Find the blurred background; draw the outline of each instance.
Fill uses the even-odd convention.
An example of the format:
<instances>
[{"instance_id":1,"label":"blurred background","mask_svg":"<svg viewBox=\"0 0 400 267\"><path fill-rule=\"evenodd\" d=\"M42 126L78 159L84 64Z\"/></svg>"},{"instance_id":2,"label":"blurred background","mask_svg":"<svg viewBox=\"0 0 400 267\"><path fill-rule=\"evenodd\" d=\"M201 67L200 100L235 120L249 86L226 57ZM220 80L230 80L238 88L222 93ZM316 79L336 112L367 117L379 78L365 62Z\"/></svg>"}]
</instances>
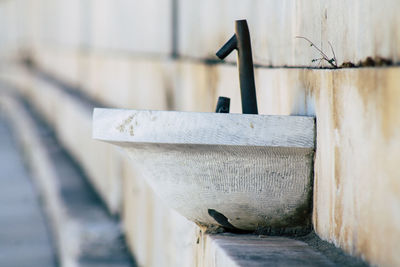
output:
<instances>
[{"instance_id":1,"label":"blurred background","mask_svg":"<svg viewBox=\"0 0 400 267\"><path fill-rule=\"evenodd\" d=\"M213 112L219 96L231 97L231 113L241 113L240 94L235 52L221 62L214 54L233 35L235 19L246 19L249 25L253 51L259 114L315 115L317 123L317 144L314 170L313 227L320 238L369 263L385 266L400 265L400 174L396 164L400 158L400 72L399 68L400 48L400 0L312 1L236 0L211 1L161 0L0 0L0 169L0 214L0 266L77 266L224 266L213 260L217 255L201 228L170 209L155 195L126 156L113 146L92 140L92 109L98 107ZM327 60L316 60L323 54L297 35L308 38L330 58L335 58L340 69L333 69Z\"/></svg>"}]
</instances>

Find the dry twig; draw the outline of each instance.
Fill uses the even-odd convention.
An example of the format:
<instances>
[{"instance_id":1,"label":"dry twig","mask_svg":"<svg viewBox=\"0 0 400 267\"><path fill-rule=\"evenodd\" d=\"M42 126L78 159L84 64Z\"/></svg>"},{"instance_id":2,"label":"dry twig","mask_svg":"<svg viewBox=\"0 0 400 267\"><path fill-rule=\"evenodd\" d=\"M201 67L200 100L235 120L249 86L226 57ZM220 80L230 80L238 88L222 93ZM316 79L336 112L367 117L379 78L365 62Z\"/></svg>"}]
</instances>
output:
<instances>
[{"instance_id":1,"label":"dry twig","mask_svg":"<svg viewBox=\"0 0 400 267\"><path fill-rule=\"evenodd\" d=\"M323 58L313 59L312 62L314 62L318 61L319 63L320 64L322 60L324 60L330 64L333 68L338 68L337 63L336 56L334 52L333 48L330 42L328 42L332 52L333 56L333 58L329 58L322 50L311 41L308 38L300 36L296 36L296 38L300 38L305 40L309 42L310 44L310 46L314 47L320 54L322 57Z\"/></svg>"}]
</instances>

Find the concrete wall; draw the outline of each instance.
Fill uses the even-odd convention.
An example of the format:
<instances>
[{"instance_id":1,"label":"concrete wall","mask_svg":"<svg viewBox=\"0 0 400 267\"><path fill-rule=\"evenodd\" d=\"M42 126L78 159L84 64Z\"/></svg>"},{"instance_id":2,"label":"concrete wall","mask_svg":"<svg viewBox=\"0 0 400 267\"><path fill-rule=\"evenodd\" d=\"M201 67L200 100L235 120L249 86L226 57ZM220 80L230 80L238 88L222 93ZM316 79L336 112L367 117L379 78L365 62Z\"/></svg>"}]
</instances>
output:
<instances>
[{"instance_id":1,"label":"concrete wall","mask_svg":"<svg viewBox=\"0 0 400 267\"><path fill-rule=\"evenodd\" d=\"M0 46L2 55L12 55L10 47L29 48L33 58L40 68L80 90L91 98L107 106L142 109L163 109L191 111L213 111L218 95L231 97L231 112L241 112L237 70L233 64L213 64L214 54L234 32L234 19L247 18L250 27L255 61L258 65L255 71L260 114L315 115L317 119L317 150L315 162L314 201L313 223L318 235L351 253L362 257L374 264L387 266L400 264L400 173L396 165L400 158L400 96L399 92L400 70L397 66L332 70L288 68L282 66L299 66L316 67L310 60L321 56L303 40L294 38L299 35L309 38L331 56L328 42L331 42L339 63L364 61L367 57L388 59L397 64L400 54L400 37L399 22L400 2L396 0L318 1L185 1L181 0L117 1L8 0L0 2L1 23ZM90 125L89 112L77 109L75 117L81 117L84 134L70 129L77 126L74 119L65 119L65 123L59 126L59 134L90 175L93 183L114 212L122 211L129 244L141 264L156 266L161 258L173 266L179 264L173 256L179 250L186 263L197 257L195 241L198 228L164 206L126 161L115 164L114 171L96 172L97 164L91 160L103 144L92 144L88 133ZM33 100L53 122L57 121L58 115L42 101ZM103 162L119 161L117 152L104 148L103 152L113 158ZM3 75L13 83L21 83L21 79L6 73L3 65ZM234 62L236 57L232 54L226 61ZM24 25L13 32L15 25ZM46 88L36 82L36 88ZM172 27L175 16L177 28ZM21 8L21 3L31 3ZM29 87L29 78L24 86Z\"/></svg>"}]
</instances>

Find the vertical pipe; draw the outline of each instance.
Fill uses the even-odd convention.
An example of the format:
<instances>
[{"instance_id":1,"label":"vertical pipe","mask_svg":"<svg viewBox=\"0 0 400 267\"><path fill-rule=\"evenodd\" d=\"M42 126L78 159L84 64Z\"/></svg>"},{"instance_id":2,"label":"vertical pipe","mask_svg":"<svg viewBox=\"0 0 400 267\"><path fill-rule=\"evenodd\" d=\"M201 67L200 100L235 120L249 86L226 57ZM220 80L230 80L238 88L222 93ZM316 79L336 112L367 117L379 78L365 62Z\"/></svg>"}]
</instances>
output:
<instances>
[{"instance_id":1,"label":"vertical pipe","mask_svg":"<svg viewBox=\"0 0 400 267\"><path fill-rule=\"evenodd\" d=\"M179 54L178 49L179 27L178 22L179 24L179 19L178 17L179 13L178 0L172 0L171 3L172 4L171 9L172 20L171 23L171 34L172 32L171 41L171 57L175 59L178 58Z\"/></svg>"},{"instance_id":2,"label":"vertical pipe","mask_svg":"<svg viewBox=\"0 0 400 267\"><path fill-rule=\"evenodd\" d=\"M257 105L255 84L254 77L254 70L252 57L251 44L248 26L246 20L239 20L235 22L235 27L238 50L237 54L238 60L238 66L240 85L241 90L242 110L244 114L258 114L258 109Z\"/></svg>"}]
</instances>

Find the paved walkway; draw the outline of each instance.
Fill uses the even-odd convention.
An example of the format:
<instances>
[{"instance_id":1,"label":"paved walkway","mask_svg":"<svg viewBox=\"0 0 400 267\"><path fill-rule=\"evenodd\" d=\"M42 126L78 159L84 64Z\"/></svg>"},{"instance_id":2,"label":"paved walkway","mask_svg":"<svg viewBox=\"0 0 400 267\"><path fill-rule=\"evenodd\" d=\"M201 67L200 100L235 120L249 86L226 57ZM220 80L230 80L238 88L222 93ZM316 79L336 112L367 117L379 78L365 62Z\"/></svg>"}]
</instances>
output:
<instances>
[{"instance_id":1,"label":"paved walkway","mask_svg":"<svg viewBox=\"0 0 400 267\"><path fill-rule=\"evenodd\" d=\"M17 146L16 141L13 137L9 124L0 112L0 266L17 267L30 266L56 266L55 253L51 243L49 229L46 224L45 217L40 206L39 198L31 181L28 173L24 166L23 161Z\"/></svg>"}]
</instances>

